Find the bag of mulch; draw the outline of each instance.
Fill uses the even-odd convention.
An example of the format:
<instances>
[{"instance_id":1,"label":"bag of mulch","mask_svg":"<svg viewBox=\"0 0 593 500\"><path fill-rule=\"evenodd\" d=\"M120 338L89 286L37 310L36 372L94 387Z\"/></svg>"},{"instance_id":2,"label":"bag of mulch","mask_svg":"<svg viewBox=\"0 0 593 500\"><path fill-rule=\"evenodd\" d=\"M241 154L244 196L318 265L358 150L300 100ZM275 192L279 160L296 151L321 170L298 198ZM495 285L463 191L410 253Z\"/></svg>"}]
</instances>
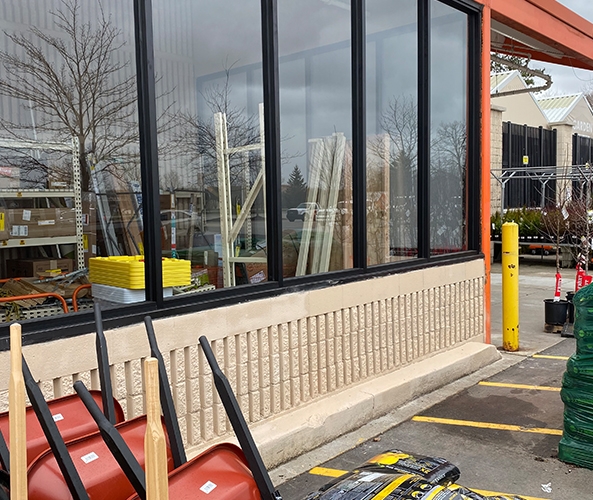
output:
<instances>
[{"instance_id":1,"label":"bag of mulch","mask_svg":"<svg viewBox=\"0 0 593 500\"><path fill-rule=\"evenodd\" d=\"M574 439L565 433L564 434L558 446L558 458L564 462L591 469L593 469L593 445Z\"/></svg>"},{"instance_id":2,"label":"bag of mulch","mask_svg":"<svg viewBox=\"0 0 593 500\"><path fill-rule=\"evenodd\" d=\"M448 486L430 483L418 475L364 471L354 471L353 473L334 482L309 495L305 500L364 500L378 498L385 500L525 500L517 496L483 496L459 485L453 484Z\"/></svg>"},{"instance_id":3,"label":"bag of mulch","mask_svg":"<svg viewBox=\"0 0 593 500\"><path fill-rule=\"evenodd\" d=\"M592 453L593 451L593 413L581 411L583 410L577 407L573 409L566 407L564 413L564 434L569 436L576 440L580 440L584 444L588 443L591 448Z\"/></svg>"},{"instance_id":4,"label":"bag of mulch","mask_svg":"<svg viewBox=\"0 0 593 500\"><path fill-rule=\"evenodd\" d=\"M514 495L505 495L485 496L477 493L469 489L459 485L452 485L448 488L459 493L464 500L524 500L523 497L518 496Z\"/></svg>"},{"instance_id":5,"label":"bag of mulch","mask_svg":"<svg viewBox=\"0 0 593 500\"><path fill-rule=\"evenodd\" d=\"M442 458L438 457L431 457L420 455L413 455L397 449L393 449L385 452L372 458L363 464L359 469L374 472L390 472L416 474L432 484L447 485L456 482L460 476L460 472L457 466Z\"/></svg>"},{"instance_id":6,"label":"bag of mulch","mask_svg":"<svg viewBox=\"0 0 593 500\"><path fill-rule=\"evenodd\" d=\"M566 370L573 378L587 382L593 382L593 354L574 354L568 359Z\"/></svg>"}]
</instances>

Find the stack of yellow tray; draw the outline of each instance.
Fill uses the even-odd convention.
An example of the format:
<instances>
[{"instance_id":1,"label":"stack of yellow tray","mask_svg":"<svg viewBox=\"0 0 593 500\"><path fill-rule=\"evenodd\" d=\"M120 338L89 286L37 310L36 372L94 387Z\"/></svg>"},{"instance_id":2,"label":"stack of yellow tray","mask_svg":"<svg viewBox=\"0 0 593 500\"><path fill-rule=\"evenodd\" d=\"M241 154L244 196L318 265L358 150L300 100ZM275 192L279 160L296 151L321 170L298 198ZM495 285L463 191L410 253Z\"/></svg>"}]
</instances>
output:
<instances>
[{"instance_id":1,"label":"stack of yellow tray","mask_svg":"<svg viewBox=\"0 0 593 500\"><path fill-rule=\"evenodd\" d=\"M112 257L97 257L89 259L89 278L92 283L100 284L129 289L145 289L145 265L143 256L114 256ZM162 258L163 278L163 287L170 287L187 285L191 284L191 261L185 260Z\"/></svg>"}]
</instances>

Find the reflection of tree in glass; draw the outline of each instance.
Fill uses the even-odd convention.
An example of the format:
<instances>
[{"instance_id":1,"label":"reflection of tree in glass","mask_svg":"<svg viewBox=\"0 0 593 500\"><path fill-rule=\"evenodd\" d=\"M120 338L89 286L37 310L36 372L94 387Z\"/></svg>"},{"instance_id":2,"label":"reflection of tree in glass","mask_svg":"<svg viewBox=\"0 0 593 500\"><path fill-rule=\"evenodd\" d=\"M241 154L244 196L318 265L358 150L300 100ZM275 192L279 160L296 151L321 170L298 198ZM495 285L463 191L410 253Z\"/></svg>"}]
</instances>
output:
<instances>
[{"instance_id":1,"label":"reflection of tree in glass","mask_svg":"<svg viewBox=\"0 0 593 500\"><path fill-rule=\"evenodd\" d=\"M80 0L63 0L60 7L51 13L55 24L54 35L32 26L27 34L5 33L14 46L12 53L0 51L0 61L4 70L0 80L0 94L20 101L27 113L21 116L35 116L34 124L3 116L0 125L12 138L49 140L68 143L73 136L78 138L81 167L82 188L85 192L89 186L89 156L92 152L94 162L116 159L113 172L123 179L138 178L135 168L137 155L133 148L138 141L135 76L121 53L126 41L121 41L121 31L112 25L99 3L93 25L81 21ZM32 161L28 167L38 169L46 168L44 164ZM64 179L69 180L71 176L71 170L63 172Z\"/></svg>"},{"instance_id":2,"label":"reflection of tree in glass","mask_svg":"<svg viewBox=\"0 0 593 500\"><path fill-rule=\"evenodd\" d=\"M441 124L434 135L431 147L431 247L442 249L462 249L464 242L465 201L466 161L467 156L466 143L466 123L461 121L455 121Z\"/></svg>"},{"instance_id":3,"label":"reflection of tree in glass","mask_svg":"<svg viewBox=\"0 0 593 500\"><path fill-rule=\"evenodd\" d=\"M214 126L214 114L221 113L226 115L228 146L232 148L256 144L260 142L260 126L258 114L249 115L245 109L233 106L231 98L232 88L229 81L231 68L225 68L226 77L223 85L216 84L210 86L201 93L209 113L203 116L188 112L180 112L173 139L177 151L188 159L191 164L197 165L198 172L203 188L207 190L218 185L218 167L216 153L216 134ZM254 180L261 167L261 162L259 153L234 152L229 155L231 186L243 186L245 182L245 169L248 168L250 183Z\"/></svg>"},{"instance_id":4,"label":"reflection of tree in glass","mask_svg":"<svg viewBox=\"0 0 593 500\"><path fill-rule=\"evenodd\" d=\"M381 116L380 124L385 133L368 139L367 182L377 183L377 188L384 189L380 173L373 170L382 170L385 162L389 163L389 221L377 222L375 226L381 242L385 224L389 224L389 243L392 253L397 253L405 249L413 249L417 247L417 206L416 197L417 169L418 123L417 106L412 96L401 96L392 98Z\"/></svg>"},{"instance_id":5,"label":"reflection of tree in glass","mask_svg":"<svg viewBox=\"0 0 593 500\"><path fill-rule=\"evenodd\" d=\"M307 192L307 185L299 168L298 165L295 165L290 175L283 198L283 206L287 208L298 206L300 203L305 201Z\"/></svg>"}]
</instances>

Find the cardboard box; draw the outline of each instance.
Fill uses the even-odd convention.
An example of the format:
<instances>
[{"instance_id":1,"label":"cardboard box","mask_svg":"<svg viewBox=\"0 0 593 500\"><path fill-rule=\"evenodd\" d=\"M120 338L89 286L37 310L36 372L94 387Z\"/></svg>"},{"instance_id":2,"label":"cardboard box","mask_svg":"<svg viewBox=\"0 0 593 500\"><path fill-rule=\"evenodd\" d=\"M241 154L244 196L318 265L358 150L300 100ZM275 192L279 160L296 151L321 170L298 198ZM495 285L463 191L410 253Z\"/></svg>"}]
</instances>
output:
<instances>
[{"instance_id":1,"label":"cardboard box","mask_svg":"<svg viewBox=\"0 0 593 500\"><path fill-rule=\"evenodd\" d=\"M35 209L11 209L7 210L8 227L10 234L10 238L16 239L35 238L66 236L72 236L76 234L75 213L74 209L66 208L57 208Z\"/></svg>"},{"instance_id":2,"label":"cardboard box","mask_svg":"<svg viewBox=\"0 0 593 500\"><path fill-rule=\"evenodd\" d=\"M50 270L60 269L61 273L68 273L73 271L74 265L73 259L20 259L16 260L6 260L7 276L9 278L20 277L36 277Z\"/></svg>"}]
</instances>

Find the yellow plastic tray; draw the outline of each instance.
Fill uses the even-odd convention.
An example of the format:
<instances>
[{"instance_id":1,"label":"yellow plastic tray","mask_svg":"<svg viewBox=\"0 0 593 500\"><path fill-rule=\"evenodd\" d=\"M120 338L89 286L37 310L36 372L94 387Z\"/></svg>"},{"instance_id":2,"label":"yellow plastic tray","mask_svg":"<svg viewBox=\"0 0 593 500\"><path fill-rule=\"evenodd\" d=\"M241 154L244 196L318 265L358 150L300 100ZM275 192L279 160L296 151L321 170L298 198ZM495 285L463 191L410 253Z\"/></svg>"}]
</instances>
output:
<instances>
[{"instance_id":1,"label":"yellow plastic tray","mask_svg":"<svg viewBox=\"0 0 593 500\"><path fill-rule=\"evenodd\" d=\"M145 289L145 268L143 256L114 256L112 257L96 257L89 259L89 280L93 283L131 289ZM183 286L191 284L191 261L185 260L162 258L163 278L163 287Z\"/></svg>"}]
</instances>

